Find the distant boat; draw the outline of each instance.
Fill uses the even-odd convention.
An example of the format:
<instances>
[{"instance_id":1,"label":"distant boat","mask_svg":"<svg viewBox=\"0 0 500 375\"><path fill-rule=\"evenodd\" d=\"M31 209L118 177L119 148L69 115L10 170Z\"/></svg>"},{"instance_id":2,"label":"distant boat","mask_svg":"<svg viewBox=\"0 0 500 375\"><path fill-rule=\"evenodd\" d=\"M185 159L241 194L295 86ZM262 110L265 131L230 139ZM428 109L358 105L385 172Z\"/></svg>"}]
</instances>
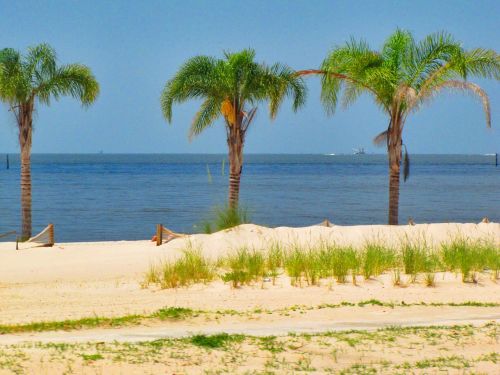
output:
<instances>
[{"instance_id":1,"label":"distant boat","mask_svg":"<svg viewBox=\"0 0 500 375\"><path fill-rule=\"evenodd\" d=\"M337 154L333 153L328 153L330 154L324 154L327 156L334 156Z\"/></svg>"},{"instance_id":2,"label":"distant boat","mask_svg":"<svg viewBox=\"0 0 500 375\"><path fill-rule=\"evenodd\" d=\"M358 155L364 155L365 153L365 152L364 148L353 148L353 154Z\"/></svg>"}]
</instances>

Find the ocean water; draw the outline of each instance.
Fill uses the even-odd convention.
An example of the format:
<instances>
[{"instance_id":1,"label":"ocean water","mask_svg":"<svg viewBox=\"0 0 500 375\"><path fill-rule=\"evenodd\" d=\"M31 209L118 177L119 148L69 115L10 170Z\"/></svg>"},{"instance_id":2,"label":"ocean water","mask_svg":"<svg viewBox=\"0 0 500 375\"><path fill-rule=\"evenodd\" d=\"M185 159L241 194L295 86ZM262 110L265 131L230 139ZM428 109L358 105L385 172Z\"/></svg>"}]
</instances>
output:
<instances>
[{"instance_id":1,"label":"ocean water","mask_svg":"<svg viewBox=\"0 0 500 375\"><path fill-rule=\"evenodd\" d=\"M129 155L88 154L84 155L34 154L32 159L33 207L33 233L42 229L50 222L55 223L56 241L83 241L148 239L155 233L155 224L160 223L176 231L193 232L199 230L201 222L209 217L211 208L225 203L228 183L227 164L221 165L226 155L163 154ZM388 169L385 155L246 155L241 184L240 201L248 210L252 222L269 226L305 226L320 222L326 218L337 224L384 224L387 220L388 190ZM412 155L411 176L406 183L401 182L400 201L400 222L405 224L410 216L417 222L478 222L485 216L500 222L500 167L494 167L494 156L476 155ZM0 160L0 233L20 229L19 157L10 154L10 169L6 170L4 156Z\"/></svg>"}]
</instances>

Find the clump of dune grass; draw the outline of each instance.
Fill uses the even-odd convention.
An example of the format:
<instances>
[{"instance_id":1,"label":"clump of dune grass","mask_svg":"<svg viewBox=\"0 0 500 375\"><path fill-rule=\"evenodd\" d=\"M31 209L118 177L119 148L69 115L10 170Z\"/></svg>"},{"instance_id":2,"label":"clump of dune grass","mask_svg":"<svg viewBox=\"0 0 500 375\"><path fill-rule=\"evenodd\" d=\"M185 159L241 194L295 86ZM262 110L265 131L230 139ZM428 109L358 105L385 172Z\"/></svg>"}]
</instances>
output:
<instances>
[{"instance_id":1,"label":"clump of dune grass","mask_svg":"<svg viewBox=\"0 0 500 375\"><path fill-rule=\"evenodd\" d=\"M253 282L262 282L264 277L266 274L266 260L263 253L254 249L250 251L246 247L242 247L226 257L224 263L229 270L229 272L225 273L221 278L226 282L231 282L231 285L235 288L245 285L251 284Z\"/></svg>"},{"instance_id":2,"label":"clump of dune grass","mask_svg":"<svg viewBox=\"0 0 500 375\"><path fill-rule=\"evenodd\" d=\"M320 259L323 276L333 276L338 283L346 283L350 272L352 276L353 284L356 284L356 274L359 269L360 259L355 249L351 247L343 247L332 244L325 244L321 250L320 255Z\"/></svg>"},{"instance_id":3,"label":"clump of dune grass","mask_svg":"<svg viewBox=\"0 0 500 375\"><path fill-rule=\"evenodd\" d=\"M160 284L161 279L160 274L160 269L159 265L154 264L150 264L148 269L145 274L144 277L143 281L141 283L141 287L146 289L149 285L154 284Z\"/></svg>"},{"instance_id":4,"label":"clump of dune grass","mask_svg":"<svg viewBox=\"0 0 500 375\"><path fill-rule=\"evenodd\" d=\"M294 244L286 254L284 264L286 272L291 279L291 284L294 286L301 286L304 279L307 285L318 285L320 277L322 273L322 267L320 255L316 249L310 248L307 249L298 244Z\"/></svg>"},{"instance_id":5,"label":"clump of dune grass","mask_svg":"<svg viewBox=\"0 0 500 375\"><path fill-rule=\"evenodd\" d=\"M268 276L272 278L272 284L274 285L276 284L276 280L279 275L280 269L282 269L284 265L284 250L282 246L279 242L272 242L270 246L265 255L266 259L265 258L267 272Z\"/></svg>"},{"instance_id":6,"label":"clump of dune grass","mask_svg":"<svg viewBox=\"0 0 500 375\"><path fill-rule=\"evenodd\" d=\"M385 271L392 269L397 265L397 258L394 250L378 242L367 242L364 247L361 257L362 257L362 262L361 270L364 278L367 279L378 276Z\"/></svg>"},{"instance_id":7,"label":"clump of dune grass","mask_svg":"<svg viewBox=\"0 0 500 375\"><path fill-rule=\"evenodd\" d=\"M405 287L406 286L401 277L401 267L396 266L396 267L393 268L392 273L392 282L393 286Z\"/></svg>"},{"instance_id":8,"label":"clump of dune grass","mask_svg":"<svg viewBox=\"0 0 500 375\"><path fill-rule=\"evenodd\" d=\"M427 287L432 287L436 286L435 277L436 273L441 266L441 262L439 254L435 252L431 251L426 251L425 258L423 262L422 269L424 273L424 282Z\"/></svg>"},{"instance_id":9,"label":"clump of dune grass","mask_svg":"<svg viewBox=\"0 0 500 375\"><path fill-rule=\"evenodd\" d=\"M486 264L482 243L479 241L474 241L461 237L457 237L450 242L442 245L442 256L443 262L449 271L461 273L463 282L472 282L477 283L477 272L483 269Z\"/></svg>"},{"instance_id":10,"label":"clump of dune grass","mask_svg":"<svg viewBox=\"0 0 500 375\"><path fill-rule=\"evenodd\" d=\"M302 276L304 272L305 265L305 254L300 247L296 246L286 254L284 265L287 273L290 278L291 284L293 286L302 286Z\"/></svg>"},{"instance_id":11,"label":"clump of dune grass","mask_svg":"<svg viewBox=\"0 0 500 375\"><path fill-rule=\"evenodd\" d=\"M223 206L225 207L218 207L214 208L211 219L207 220L202 223L202 228L203 232L209 234L218 231L231 228L249 222L248 210L239 206L235 207Z\"/></svg>"},{"instance_id":12,"label":"clump of dune grass","mask_svg":"<svg viewBox=\"0 0 500 375\"><path fill-rule=\"evenodd\" d=\"M491 240L485 240L480 243L482 248L481 253L482 253L483 265L490 270L492 280L495 281L500 278L500 247L495 245L495 241Z\"/></svg>"},{"instance_id":13,"label":"clump of dune grass","mask_svg":"<svg viewBox=\"0 0 500 375\"><path fill-rule=\"evenodd\" d=\"M202 256L200 248L194 248L190 243L186 248L182 250L182 254L180 258L174 261L164 261L157 265L151 265L144 278L143 286L147 286L151 284L158 284L162 289L175 288L181 286L188 286L192 284L203 282L204 283L211 281L216 277L215 266L213 262Z\"/></svg>"},{"instance_id":14,"label":"clump of dune grass","mask_svg":"<svg viewBox=\"0 0 500 375\"><path fill-rule=\"evenodd\" d=\"M429 250L425 239L419 239L409 240L408 238L401 244L401 256L405 274L410 275L410 280L413 284L416 280L418 274L424 271L426 261Z\"/></svg>"}]
</instances>

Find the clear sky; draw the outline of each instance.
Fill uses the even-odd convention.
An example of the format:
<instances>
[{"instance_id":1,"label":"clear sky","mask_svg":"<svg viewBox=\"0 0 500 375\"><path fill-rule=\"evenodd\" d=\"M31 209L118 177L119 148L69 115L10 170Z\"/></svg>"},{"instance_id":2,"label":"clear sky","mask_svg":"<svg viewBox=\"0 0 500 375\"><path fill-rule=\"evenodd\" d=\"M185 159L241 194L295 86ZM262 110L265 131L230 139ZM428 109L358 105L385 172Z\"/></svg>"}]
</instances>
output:
<instances>
[{"instance_id":1,"label":"clear sky","mask_svg":"<svg viewBox=\"0 0 500 375\"><path fill-rule=\"evenodd\" d=\"M264 0L260 1L118 0L52 1L0 0L0 48L11 47L24 51L31 45L47 41L56 49L60 63L80 62L91 67L102 87L97 103L85 110L73 99L64 99L48 108L39 108L36 117L33 152L92 153L102 150L106 153L225 153L226 145L222 122L217 123L190 143L187 138L189 125L199 103L193 102L174 107L173 124L168 126L161 115L159 96L165 83L186 59L199 54L221 56L223 50L235 51L248 47L255 48L258 61L285 63L296 69L317 68L330 49L352 36L366 39L373 48L379 48L386 37L398 27L408 29L419 39L432 32L446 30L462 42L465 48L484 47L500 51L500 0L464 0L292 1ZM366 95L347 110L340 110L332 117L326 117L319 101L319 83L317 78L308 78L309 93L307 105L295 115L286 101L276 119L271 123L265 106L261 106L248 136L245 151L251 153L333 153L350 152L353 147L364 147L369 152L385 152L371 144L371 138L387 127L388 120ZM487 131L481 106L475 98L458 94L445 94L407 121L404 137L410 153L485 153L500 152L500 92L498 82L476 80L489 94L492 106L492 129ZM18 152L17 133L12 115L3 104L0 108L0 153Z\"/></svg>"}]
</instances>

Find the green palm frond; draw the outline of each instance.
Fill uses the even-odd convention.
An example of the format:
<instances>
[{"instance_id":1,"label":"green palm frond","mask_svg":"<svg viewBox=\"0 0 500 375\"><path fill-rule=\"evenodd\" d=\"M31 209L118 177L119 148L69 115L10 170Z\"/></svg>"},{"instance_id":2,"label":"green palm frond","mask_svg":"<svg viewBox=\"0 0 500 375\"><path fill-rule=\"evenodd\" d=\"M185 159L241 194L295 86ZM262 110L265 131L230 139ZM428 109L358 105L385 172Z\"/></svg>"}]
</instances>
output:
<instances>
[{"instance_id":1,"label":"green palm frond","mask_svg":"<svg viewBox=\"0 0 500 375\"><path fill-rule=\"evenodd\" d=\"M99 93L99 86L94 76L89 68L83 65L77 64L72 64L59 67L41 83L39 87L35 88L35 92L42 103L50 104L50 99L53 98L56 100L63 96L70 96L80 100L85 107L91 104L96 100Z\"/></svg>"},{"instance_id":2,"label":"green palm frond","mask_svg":"<svg viewBox=\"0 0 500 375\"><path fill-rule=\"evenodd\" d=\"M183 65L172 79L167 82L161 96L161 106L165 118L170 122L172 117L172 107L174 102L180 103L190 99L207 97L208 96L217 96L217 90L225 84L222 76L223 68L220 63L211 57L203 56L197 56L190 59Z\"/></svg>"},{"instance_id":3,"label":"green palm frond","mask_svg":"<svg viewBox=\"0 0 500 375\"><path fill-rule=\"evenodd\" d=\"M400 79L405 72L405 67L408 63L408 56L415 46L415 42L411 33L405 30L397 29L384 43L381 53L384 63L389 69L399 73L400 77L397 77Z\"/></svg>"},{"instance_id":4,"label":"green palm frond","mask_svg":"<svg viewBox=\"0 0 500 375\"><path fill-rule=\"evenodd\" d=\"M6 48L0 51L0 99L10 103L16 103L24 101L29 98L31 85L29 75L23 70L22 55L17 51L10 48Z\"/></svg>"},{"instance_id":5,"label":"green palm frond","mask_svg":"<svg viewBox=\"0 0 500 375\"><path fill-rule=\"evenodd\" d=\"M368 44L364 41L358 41L351 39L345 46L334 49L321 64L322 80L321 100L328 114L333 114L336 108L341 95L344 94L343 104L346 106L352 103L362 92L366 92L372 95L378 103L385 109L391 95L379 89L387 82L380 78L386 75L387 71L383 66L383 61L382 56L378 53L369 49Z\"/></svg>"},{"instance_id":6,"label":"green palm frond","mask_svg":"<svg viewBox=\"0 0 500 375\"><path fill-rule=\"evenodd\" d=\"M493 50L484 49L478 48L479 49L474 49L465 53L464 62L467 76L473 76L483 78L492 78L500 81L500 56Z\"/></svg>"},{"instance_id":7,"label":"green palm frond","mask_svg":"<svg viewBox=\"0 0 500 375\"><path fill-rule=\"evenodd\" d=\"M265 92L265 96L269 98L269 109L271 118L275 118L278 110L281 104L286 97L293 97L292 108L295 112L305 103L306 97L306 89L302 77L298 76L292 69L285 65L276 63L268 69L263 69L263 79L262 86Z\"/></svg>"},{"instance_id":8,"label":"green palm frond","mask_svg":"<svg viewBox=\"0 0 500 375\"><path fill-rule=\"evenodd\" d=\"M49 45L44 43L30 48L28 48L28 53L25 58L24 65L24 69L27 73L32 78L34 86L39 86L55 75L57 67L57 58L55 50Z\"/></svg>"},{"instance_id":9,"label":"green palm frond","mask_svg":"<svg viewBox=\"0 0 500 375\"><path fill-rule=\"evenodd\" d=\"M445 32L431 34L415 45L408 57L407 62L407 79L405 80L407 85L417 88L421 87L423 83L429 77L436 76L438 71L443 75L447 70L443 67L448 67L455 71L460 70L458 62L462 57L463 51L459 43L455 41L451 35Z\"/></svg>"},{"instance_id":10,"label":"green palm frond","mask_svg":"<svg viewBox=\"0 0 500 375\"><path fill-rule=\"evenodd\" d=\"M202 104L200 108L192 122L189 135L190 139L199 134L206 128L212 124L220 115L220 110L221 102L215 98L209 97Z\"/></svg>"}]
</instances>

